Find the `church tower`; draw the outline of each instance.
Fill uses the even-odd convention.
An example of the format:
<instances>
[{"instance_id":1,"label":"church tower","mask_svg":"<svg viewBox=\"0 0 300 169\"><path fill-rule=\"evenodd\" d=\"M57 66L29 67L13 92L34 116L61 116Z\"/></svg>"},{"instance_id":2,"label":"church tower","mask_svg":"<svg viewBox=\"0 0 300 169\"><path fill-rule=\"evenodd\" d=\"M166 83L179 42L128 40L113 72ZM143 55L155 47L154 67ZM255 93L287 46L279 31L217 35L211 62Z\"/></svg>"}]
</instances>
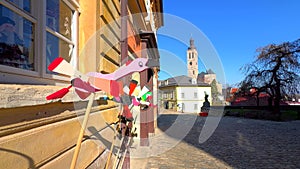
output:
<instances>
[{"instance_id":1,"label":"church tower","mask_svg":"<svg viewBox=\"0 0 300 169\"><path fill-rule=\"evenodd\" d=\"M188 77L190 77L194 79L197 79L198 73L198 54L196 48L194 44L194 41L191 37L190 42L190 46L188 47L187 54L187 63Z\"/></svg>"}]
</instances>

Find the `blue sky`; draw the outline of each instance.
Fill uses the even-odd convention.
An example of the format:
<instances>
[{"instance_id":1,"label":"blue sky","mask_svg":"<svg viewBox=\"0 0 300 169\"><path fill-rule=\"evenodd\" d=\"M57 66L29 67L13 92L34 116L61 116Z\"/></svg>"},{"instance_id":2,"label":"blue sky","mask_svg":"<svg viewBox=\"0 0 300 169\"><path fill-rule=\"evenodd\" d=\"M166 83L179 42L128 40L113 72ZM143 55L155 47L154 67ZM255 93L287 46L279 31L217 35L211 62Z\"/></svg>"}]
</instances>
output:
<instances>
[{"instance_id":1,"label":"blue sky","mask_svg":"<svg viewBox=\"0 0 300 169\"><path fill-rule=\"evenodd\" d=\"M199 71L205 71L205 69L211 68L217 73L218 81L232 85L236 84L243 79L244 75L239 69L244 65L252 62L257 54L256 49L272 43L278 44L287 41L293 41L300 38L300 1L298 0L235 0L211 0L207 1L201 0L187 0L183 1L175 0L163 0L165 18L165 24L158 32L158 43L161 59L161 72L158 79L165 79L171 76L186 75L186 51L189 44L189 40L192 36L195 42L202 64L199 62Z\"/></svg>"}]
</instances>

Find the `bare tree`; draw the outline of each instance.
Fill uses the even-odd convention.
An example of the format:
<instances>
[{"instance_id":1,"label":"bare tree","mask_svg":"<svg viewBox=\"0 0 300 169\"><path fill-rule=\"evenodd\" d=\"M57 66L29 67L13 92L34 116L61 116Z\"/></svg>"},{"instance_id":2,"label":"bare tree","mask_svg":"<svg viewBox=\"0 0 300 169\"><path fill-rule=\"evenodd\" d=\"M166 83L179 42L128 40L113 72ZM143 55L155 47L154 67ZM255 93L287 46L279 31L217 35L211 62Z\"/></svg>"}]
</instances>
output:
<instances>
[{"instance_id":1,"label":"bare tree","mask_svg":"<svg viewBox=\"0 0 300 169\"><path fill-rule=\"evenodd\" d=\"M260 92L267 92L270 97L269 103L271 106L274 101L274 112L281 116L280 111L280 102L283 96L298 93L300 88L299 84L300 76L299 78L300 66L299 58L300 50L300 39L293 42L286 42L278 45L274 44L271 44L261 48L257 49L258 54L256 60L250 64L246 65L242 68L246 76L244 80L240 84L241 87L246 88L256 88L256 95L258 96ZM249 85L247 87L244 85Z\"/></svg>"}]
</instances>

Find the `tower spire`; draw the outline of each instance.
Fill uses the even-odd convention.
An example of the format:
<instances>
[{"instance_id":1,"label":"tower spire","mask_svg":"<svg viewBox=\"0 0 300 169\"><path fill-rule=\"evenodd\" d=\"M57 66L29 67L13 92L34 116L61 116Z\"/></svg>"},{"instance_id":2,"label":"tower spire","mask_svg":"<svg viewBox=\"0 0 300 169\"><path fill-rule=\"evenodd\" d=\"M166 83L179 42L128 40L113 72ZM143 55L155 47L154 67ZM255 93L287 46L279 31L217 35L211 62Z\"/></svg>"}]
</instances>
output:
<instances>
[{"instance_id":1,"label":"tower spire","mask_svg":"<svg viewBox=\"0 0 300 169\"><path fill-rule=\"evenodd\" d=\"M198 55L197 50L194 43L194 40L191 36L190 41L190 46L188 47L187 54L187 62L188 76L194 79L197 79L198 73Z\"/></svg>"},{"instance_id":2,"label":"tower spire","mask_svg":"<svg viewBox=\"0 0 300 169\"><path fill-rule=\"evenodd\" d=\"M191 36L190 40L190 44L189 49L196 49L195 45L194 44L194 40Z\"/></svg>"}]
</instances>

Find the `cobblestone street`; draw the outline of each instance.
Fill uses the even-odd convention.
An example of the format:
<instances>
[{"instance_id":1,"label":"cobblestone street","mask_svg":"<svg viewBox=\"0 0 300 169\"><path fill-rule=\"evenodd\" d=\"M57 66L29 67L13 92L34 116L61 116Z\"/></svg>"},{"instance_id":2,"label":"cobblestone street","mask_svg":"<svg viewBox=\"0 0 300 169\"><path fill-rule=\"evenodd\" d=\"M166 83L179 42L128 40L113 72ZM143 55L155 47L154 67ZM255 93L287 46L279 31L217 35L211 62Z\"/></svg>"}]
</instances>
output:
<instances>
[{"instance_id":1,"label":"cobblestone street","mask_svg":"<svg viewBox=\"0 0 300 169\"><path fill-rule=\"evenodd\" d=\"M165 135L152 140L151 145L155 145L150 148L152 152L150 158L144 158L145 165L138 165L132 164L132 168L163 169L186 168L300 168L300 121L282 122L267 121L229 117L223 117L213 135L205 142L201 144L198 142L200 133L206 118L197 116L194 114L178 114L175 112L167 112L159 116L158 122L159 134ZM186 129L190 130L184 134Z\"/></svg>"}]
</instances>

